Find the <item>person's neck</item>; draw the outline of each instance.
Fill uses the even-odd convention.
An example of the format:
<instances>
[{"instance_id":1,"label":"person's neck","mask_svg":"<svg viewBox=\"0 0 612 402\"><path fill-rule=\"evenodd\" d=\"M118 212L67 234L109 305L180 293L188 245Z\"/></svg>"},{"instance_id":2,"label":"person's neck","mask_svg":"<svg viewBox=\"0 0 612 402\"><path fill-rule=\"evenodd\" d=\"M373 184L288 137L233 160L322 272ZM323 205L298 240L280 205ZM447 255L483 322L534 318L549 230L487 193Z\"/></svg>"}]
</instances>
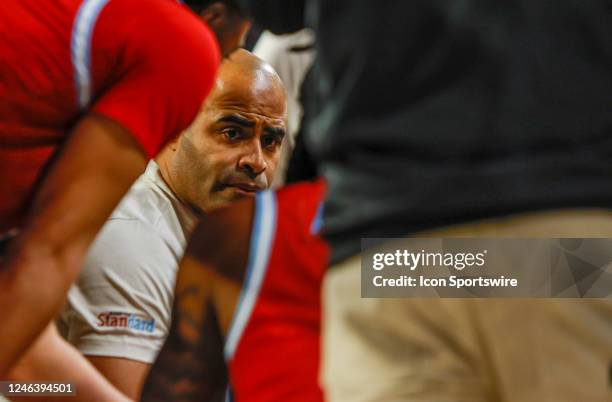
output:
<instances>
[{"instance_id":1,"label":"person's neck","mask_svg":"<svg viewBox=\"0 0 612 402\"><path fill-rule=\"evenodd\" d=\"M166 185L170 190L174 196L180 199L177 192L171 175L169 166L170 162L169 158L165 154L164 149L159 155L153 159L157 164L159 168L159 172L162 179Z\"/></svg>"},{"instance_id":2,"label":"person's neck","mask_svg":"<svg viewBox=\"0 0 612 402\"><path fill-rule=\"evenodd\" d=\"M167 153L163 151L154 159L158 166L160 175L165 184L175 197L195 215L199 218L203 217L206 213L204 211L187 202L180 196L172 176L170 166L171 162L171 158L166 154Z\"/></svg>"}]
</instances>

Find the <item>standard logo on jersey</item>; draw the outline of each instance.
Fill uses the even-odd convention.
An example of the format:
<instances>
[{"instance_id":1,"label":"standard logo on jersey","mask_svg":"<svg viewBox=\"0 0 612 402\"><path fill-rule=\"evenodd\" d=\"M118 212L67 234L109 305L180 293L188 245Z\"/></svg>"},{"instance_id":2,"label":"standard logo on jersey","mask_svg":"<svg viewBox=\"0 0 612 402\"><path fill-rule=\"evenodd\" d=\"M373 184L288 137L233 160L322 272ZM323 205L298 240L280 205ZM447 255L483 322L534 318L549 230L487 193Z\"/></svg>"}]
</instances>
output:
<instances>
[{"instance_id":1,"label":"standard logo on jersey","mask_svg":"<svg viewBox=\"0 0 612 402\"><path fill-rule=\"evenodd\" d=\"M152 333L155 328L155 318L148 319L140 317L134 314L119 312L102 312L97 315L98 321L97 325L100 327L126 328L142 332Z\"/></svg>"}]
</instances>

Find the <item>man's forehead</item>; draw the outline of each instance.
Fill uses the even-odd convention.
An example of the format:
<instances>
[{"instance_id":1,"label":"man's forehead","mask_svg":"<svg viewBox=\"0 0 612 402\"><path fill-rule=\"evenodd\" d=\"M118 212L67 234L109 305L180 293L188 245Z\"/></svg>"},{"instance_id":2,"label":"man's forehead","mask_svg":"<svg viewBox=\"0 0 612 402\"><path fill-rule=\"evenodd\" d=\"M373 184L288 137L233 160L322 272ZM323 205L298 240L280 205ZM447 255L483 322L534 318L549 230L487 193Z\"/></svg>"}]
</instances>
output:
<instances>
[{"instance_id":1,"label":"man's forehead","mask_svg":"<svg viewBox=\"0 0 612 402\"><path fill-rule=\"evenodd\" d=\"M215 83L214 91L216 96L230 95L235 96L249 95L254 93L269 92L275 93L275 96L283 98L285 97L284 89L280 80L276 75L264 70L259 69L255 70L250 70L230 69L226 68L220 70Z\"/></svg>"},{"instance_id":2,"label":"man's forehead","mask_svg":"<svg viewBox=\"0 0 612 402\"><path fill-rule=\"evenodd\" d=\"M238 85L234 83L230 83L219 87L209 96L206 106L214 111L235 111L248 114L255 114L276 119L286 119L286 101L284 92L273 87L265 88L254 88L250 86Z\"/></svg>"}]
</instances>

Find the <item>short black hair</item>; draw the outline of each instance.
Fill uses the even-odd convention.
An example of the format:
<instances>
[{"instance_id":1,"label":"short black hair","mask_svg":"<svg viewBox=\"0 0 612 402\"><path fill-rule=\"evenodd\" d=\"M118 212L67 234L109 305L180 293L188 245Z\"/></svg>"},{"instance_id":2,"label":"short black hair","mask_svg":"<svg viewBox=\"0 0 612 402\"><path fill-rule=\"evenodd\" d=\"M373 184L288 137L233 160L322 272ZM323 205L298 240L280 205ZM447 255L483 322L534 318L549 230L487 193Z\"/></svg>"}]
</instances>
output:
<instances>
[{"instance_id":1,"label":"short black hair","mask_svg":"<svg viewBox=\"0 0 612 402\"><path fill-rule=\"evenodd\" d=\"M229 8L233 11L241 13L241 9L239 5L237 0L184 0L183 2L193 11L198 14L208 6L213 3L217 2L225 4Z\"/></svg>"}]
</instances>

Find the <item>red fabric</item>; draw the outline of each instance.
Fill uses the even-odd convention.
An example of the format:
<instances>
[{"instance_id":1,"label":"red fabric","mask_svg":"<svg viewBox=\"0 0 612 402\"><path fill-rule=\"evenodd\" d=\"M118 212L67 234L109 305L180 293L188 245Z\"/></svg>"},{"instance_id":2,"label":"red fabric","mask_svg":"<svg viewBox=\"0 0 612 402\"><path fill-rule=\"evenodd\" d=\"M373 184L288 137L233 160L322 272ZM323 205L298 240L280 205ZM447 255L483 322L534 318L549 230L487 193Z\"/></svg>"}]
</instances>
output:
<instances>
[{"instance_id":1,"label":"red fabric","mask_svg":"<svg viewBox=\"0 0 612 402\"><path fill-rule=\"evenodd\" d=\"M192 122L205 96L211 90L220 60L219 49L213 34L198 17L172 0L150 2L139 0L111 0L100 16L93 40L94 49L101 49L94 57L94 77L99 77L95 82L102 82L105 71L116 63L121 77L105 90L100 91L101 95L93 107L93 111L110 117L124 125L136 138L143 147L148 157L153 157L167 140L175 137ZM129 16L121 25L117 23L118 16ZM118 59L116 48L122 49Z\"/></svg>"},{"instance_id":2,"label":"red fabric","mask_svg":"<svg viewBox=\"0 0 612 402\"><path fill-rule=\"evenodd\" d=\"M330 250L321 237L310 233L312 223L324 196L324 186L322 182L288 186L277 193L277 226L266 275L253 311L233 357L229 364L231 386L236 402L312 402L323 401L323 394L318 383L320 339L320 318L321 314L320 289Z\"/></svg>"},{"instance_id":3,"label":"red fabric","mask_svg":"<svg viewBox=\"0 0 612 402\"><path fill-rule=\"evenodd\" d=\"M209 29L193 14L174 0L111 0L103 9L93 30L91 57L93 84L91 110L115 120L134 136L148 157L154 156L165 142L177 135L190 124L212 86L220 57L218 47ZM36 185L49 159L65 139L79 116L70 47L73 23L82 0L1 0L0 5L0 94L0 231L20 224Z\"/></svg>"}]
</instances>

